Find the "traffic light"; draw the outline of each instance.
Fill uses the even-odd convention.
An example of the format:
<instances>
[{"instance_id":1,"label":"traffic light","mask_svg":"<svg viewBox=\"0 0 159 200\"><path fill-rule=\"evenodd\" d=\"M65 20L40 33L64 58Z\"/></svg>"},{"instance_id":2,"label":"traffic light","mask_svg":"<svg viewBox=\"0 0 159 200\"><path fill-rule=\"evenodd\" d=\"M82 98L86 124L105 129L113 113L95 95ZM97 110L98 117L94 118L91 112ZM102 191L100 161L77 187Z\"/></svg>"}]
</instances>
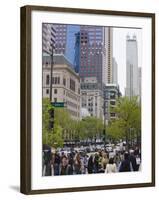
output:
<instances>
[{"instance_id":1,"label":"traffic light","mask_svg":"<svg viewBox=\"0 0 159 200\"><path fill-rule=\"evenodd\" d=\"M50 108L49 111L49 129L53 129L54 127L54 108Z\"/></svg>"}]
</instances>

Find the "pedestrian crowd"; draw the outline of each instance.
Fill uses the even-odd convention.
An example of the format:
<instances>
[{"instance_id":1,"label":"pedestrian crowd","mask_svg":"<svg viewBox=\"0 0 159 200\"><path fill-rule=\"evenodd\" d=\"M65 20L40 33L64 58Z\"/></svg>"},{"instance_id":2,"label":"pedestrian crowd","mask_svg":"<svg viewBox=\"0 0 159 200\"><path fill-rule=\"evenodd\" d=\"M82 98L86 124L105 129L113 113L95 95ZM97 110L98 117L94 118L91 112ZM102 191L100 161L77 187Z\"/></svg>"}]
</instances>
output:
<instances>
[{"instance_id":1,"label":"pedestrian crowd","mask_svg":"<svg viewBox=\"0 0 159 200\"><path fill-rule=\"evenodd\" d=\"M97 152L90 153L88 154L84 152L72 152L67 154L63 152L57 152L51 153L51 150L44 150L43 153L43 166L42 168L43 172L43 176L50 176L67 175L84 174L105 173L127 172L136 171L140 171L141 169L141 155L140 151L137 147L135 150L124 151L120 151L113 154L105 150L101 150Z\"/></svg>"}]
</instances>

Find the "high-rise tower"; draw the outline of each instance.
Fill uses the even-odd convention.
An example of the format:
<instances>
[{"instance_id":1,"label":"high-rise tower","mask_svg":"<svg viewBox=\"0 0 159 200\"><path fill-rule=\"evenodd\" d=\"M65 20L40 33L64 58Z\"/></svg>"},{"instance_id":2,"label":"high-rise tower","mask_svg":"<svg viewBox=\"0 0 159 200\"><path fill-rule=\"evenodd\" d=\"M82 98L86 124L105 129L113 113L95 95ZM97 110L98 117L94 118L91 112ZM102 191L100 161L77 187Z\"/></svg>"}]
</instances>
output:
<instances>
[{"instance_id":1,"label":"high-rise tower","mask_svg":"<svg viewBox=\"0 0 159 200\"><path fill-rule=\"evenodd\" d=\"M52 44L53 46L55 45L55 41L56 31L54 26L52 25L54 24L43 24L42 27L42 45L43 53L49 53L49 55L52 51Z\"/></svg>"},{"instance_id":2,"label":"high-rise tower","mask_svg":"<svg viewBox=\"0 0 159 200\"><path fill-rule=\"evenodd\" d=\"M104 52L103 61L103 81L105 84L109 84L113 83L113 79L112 75L113 77L112 67L113 51L113 29L110 27L104 27L103 34L103 44L104 50L103 54Z\"/></svg>"},{"instance_id":3,"label":"high-rise tower","mask_svg":"<svg viewBox=\"0 0 159 200\"><path fill-rule=\"evenodd\" d=\"M139 95L138 82L138 52L137 39L135 35L134 34L132 38L129 37L131 36L127 35L126 46L126 86L125 95L131 98L133 96L137 96Z\"/></svg>"}]
</instances>

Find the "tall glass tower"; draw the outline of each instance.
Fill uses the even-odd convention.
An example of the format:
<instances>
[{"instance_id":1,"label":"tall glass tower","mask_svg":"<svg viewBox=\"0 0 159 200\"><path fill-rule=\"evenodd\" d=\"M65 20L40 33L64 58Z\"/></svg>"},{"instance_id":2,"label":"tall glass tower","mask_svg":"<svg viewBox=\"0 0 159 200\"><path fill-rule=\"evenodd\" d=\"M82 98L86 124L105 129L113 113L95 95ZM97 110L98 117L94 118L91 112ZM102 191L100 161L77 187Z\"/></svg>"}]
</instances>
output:
<instances>
[{"instance_id":1,"label":"tall glass tower","mask_svg":"<svg viewBox=\"0 0 159 200\"><path fill-rule=\"evenodd\" d=\"M65 55L67 58L71 63L72 64L74 63L75 57L75 49L76 35L80 30L80 26L78 25L67 25L67 30L66 45L66 50Z\"/></svg>"},{"instance_id":2,"label":"tall glass tower","mask_svg":"<svg viewBox=\"0 0 159 200\"><path fill-rule=\"evenodd\" d=\"M126 86L125 95L131 98L133 96L137 96L139 95L138 82L138 54L137 39L135 35L134 34L132 38L131 39L129 35L127 35L126 46Z\"/></svg>"}]
</instances>

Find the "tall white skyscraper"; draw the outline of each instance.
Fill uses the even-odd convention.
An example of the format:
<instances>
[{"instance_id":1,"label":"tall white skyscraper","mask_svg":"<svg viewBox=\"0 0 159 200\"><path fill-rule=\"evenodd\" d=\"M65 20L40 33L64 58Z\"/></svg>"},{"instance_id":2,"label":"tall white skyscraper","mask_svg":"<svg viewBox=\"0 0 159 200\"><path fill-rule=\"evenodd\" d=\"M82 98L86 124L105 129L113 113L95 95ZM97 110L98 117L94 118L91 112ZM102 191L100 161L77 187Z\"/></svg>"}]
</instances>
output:
<instances>
[{"instance_id":1,"label":"tall white skyscraper","mask_svg":"<svg viewBox=\"0 0 159 200\"><path fill-rule=\"evenodd\" d=\"M138 89L139 97L141 98L141 89L142 89L141 87L142 83L141 85L142 79L142 74L141 67L138 67ZM140 99L140 100L141 100L141 99Z\"/></svg>"},{"instance_id":2,"label":"tall white skyscraper","mask_svg":"<svg viewBox=\"0 0 159 200\"><path fill-rule=\"evenodd\" d=\"M112 66L113 50L113 29L109 27L104 27L103 32L104 32L103 35L104 35L103 40L103 50L104 48L103 53L103 83L108 84L113 83L112 76Z\"/></svg>"},{"instance_id":3,"label":"tall white skyscraper","mask_svg":"<svg viewBox=\"0 0 159 200\"><path fill-rule=\"evenodd\" d=\"M127 35L126 46L126 84L125 95L129 97L136 96L140 95L139 94L138 77L138 52L137 39L135 35L134 34L132 38L131 39L129 35Z\"/></svg>"},{"instance_id":4,"label":"tall white skyscraper","mask_svg":"<svg viewBox=\"0 0 159 200\"><path fill-rule=\"evenodd\" d=\"M118 85L118 66L116 61L114 57L112 59L112 83Z\"/></svg>"}]
</instances>

